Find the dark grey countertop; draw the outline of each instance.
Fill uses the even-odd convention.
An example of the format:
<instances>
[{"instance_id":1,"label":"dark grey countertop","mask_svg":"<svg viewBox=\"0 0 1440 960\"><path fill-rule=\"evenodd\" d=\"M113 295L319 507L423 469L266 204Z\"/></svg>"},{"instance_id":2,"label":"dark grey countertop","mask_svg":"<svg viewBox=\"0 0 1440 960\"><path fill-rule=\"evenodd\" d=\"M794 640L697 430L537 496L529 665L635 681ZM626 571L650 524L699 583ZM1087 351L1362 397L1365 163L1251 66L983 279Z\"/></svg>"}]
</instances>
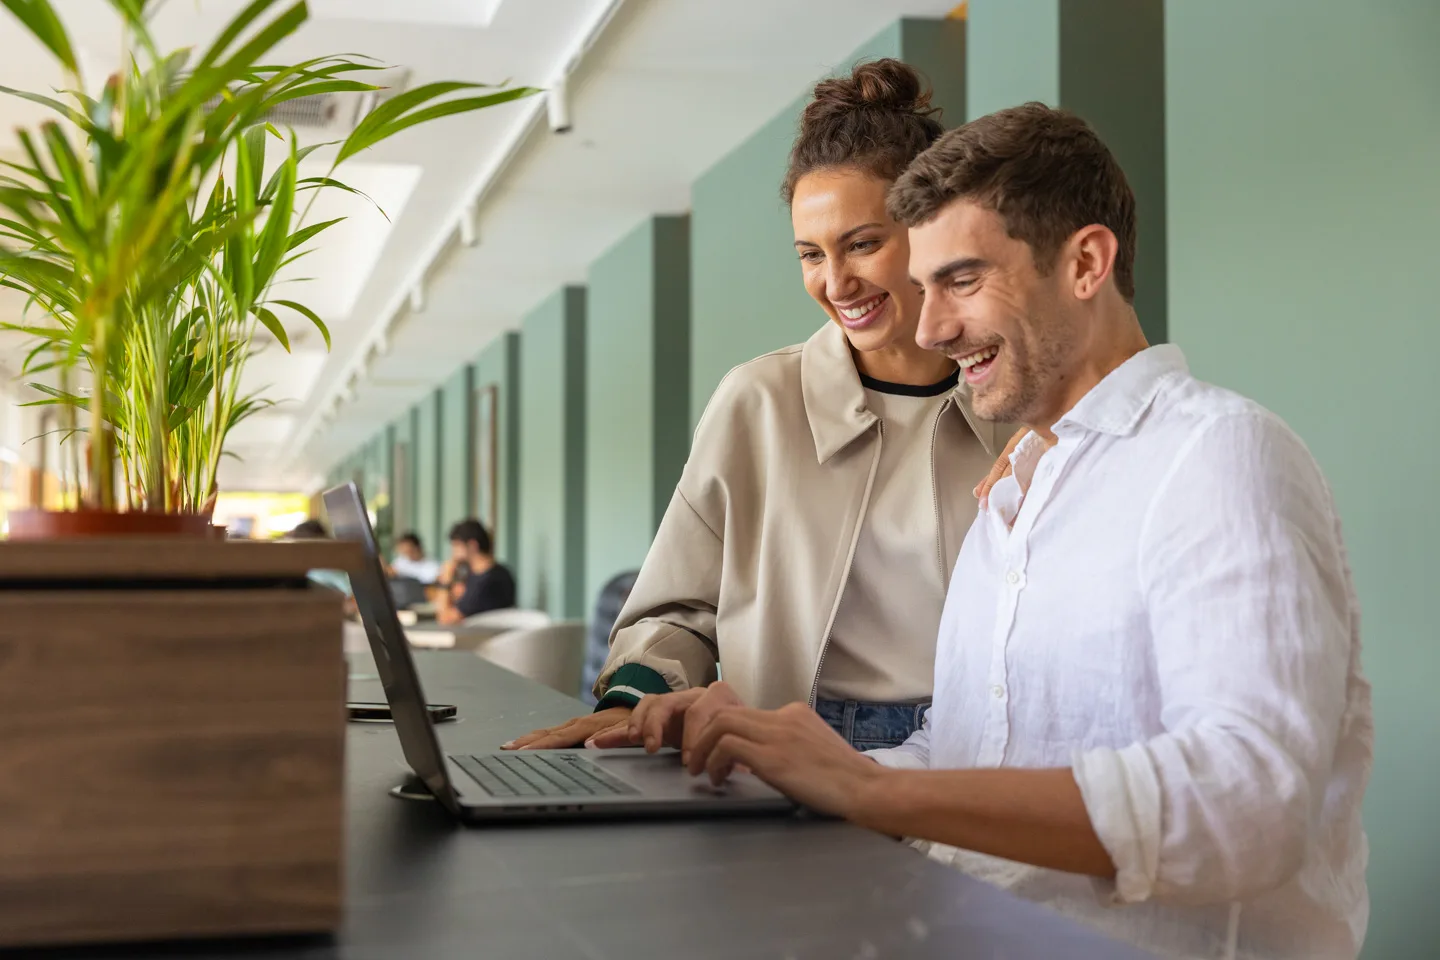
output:
<instances>
[{"instance_id":1,"label":"dark grey countertop","mask_svg":"<svg viewBox=\"0 0 1440 960\"><path fill-rule=\"evenodd\" d=\"M27 957L263 957L281 960L370 960L375 957L426 960L629 960L633 958L820 960L943 958L950 960L1139 960L1146 955L932 861L901 844L841 823L794 819L567 824L471 828L458 827L434 802L396 800L387 793L407 772L393 729L383 724L351 724L348 744L347 919L337 938L28 951ZM460 720L439 727L447 752L485 752L516 735L582 712L580 703L480 660L469 652L416 653L430 701L458 704ZM378 681L352 679L351 700L383 700Z\"/></svg>"}]
</instances>

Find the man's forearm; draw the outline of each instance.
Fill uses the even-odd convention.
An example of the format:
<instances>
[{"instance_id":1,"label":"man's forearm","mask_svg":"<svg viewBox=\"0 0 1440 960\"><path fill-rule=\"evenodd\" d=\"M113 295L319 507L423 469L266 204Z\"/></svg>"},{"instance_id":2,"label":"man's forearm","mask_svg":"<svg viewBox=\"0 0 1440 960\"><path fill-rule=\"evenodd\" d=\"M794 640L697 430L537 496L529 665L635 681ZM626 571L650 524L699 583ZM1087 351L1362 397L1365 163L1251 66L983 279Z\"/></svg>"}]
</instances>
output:
<instances>
[{"instance_id":1,"label":"man's forearm","mask_svg":"<svg viewBox=\"0 0 1440 960\"><path fill-rule=\"evenodd\" d=\"M1069 769L987 769L942 771L887 770L859 791L850 818L861 825L886 834L921 838L1037 866L1108 878L1115 877L1114 865L1092 826L1078 786Z\"/></svg>"}]
</instances>

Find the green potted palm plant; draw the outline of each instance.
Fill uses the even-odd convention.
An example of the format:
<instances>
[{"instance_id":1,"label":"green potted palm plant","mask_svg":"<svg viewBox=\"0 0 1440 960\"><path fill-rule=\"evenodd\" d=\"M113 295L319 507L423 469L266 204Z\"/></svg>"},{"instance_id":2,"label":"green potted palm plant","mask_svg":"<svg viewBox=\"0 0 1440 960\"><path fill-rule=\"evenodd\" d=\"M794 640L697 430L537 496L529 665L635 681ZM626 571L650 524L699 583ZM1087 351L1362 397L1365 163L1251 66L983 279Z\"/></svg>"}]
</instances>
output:
<instances>
[{"instance_id":1,"label":"green potted palm plant","mask_svg":"<svg viewBox=\"0 0 1440 960\"><path fill-rule=\"evenodd\" d=\"M37 340L26 367L58 414L83 495L72 510L10 514L11 540L0 550L0 772L0 889L0 948L80 942L329 931L342 913L345 692L340 595L306 583L309 569L353 567L359 550L352 543L226 543L206 535L228 432L271 398L241 392L241 375L262 329L288 350L287 316L329 332L310 306L276 295L276 277L336 221L308 223L306 211L319 191L344 189L333 169L360 150L417 124L527 96L528 87L475 92L475 84L434 82L384 99L335 150L329 174L307 177L300 166L313 149L267 121L275 106L302 96L374 90L364 79L379 65L349 56L275 66L274 48L307 18L303 1L253 0L203 52L158 50L149 29L147 0L110 0L125 29L124 66L96 92L83 92L72 43L48 0L0 0L0 21L16 20L62 64L74 90L53 96L3 89L52 108L56 118L20 135L21 157L0 164L0 284L26 295L21 329Z\"/></svg>"},{"instance_id":2,"label":"green potted palm plant","mask_svg":"<svg viewBox=\"0 0 1440 960\"><path fill-rule=\"evenodd\" d=\"M125 27L126 62L95 97L83 91L73 44L48 0L0 0L66 71L72 90L56 96L0 88L53 109L56 118L18 135L24 158L0 164L0 283L27 296L27 319L11 326L37 338L24 370L54 380L34 384L59 411L68 442L82 450L83 495L74 510L12 512L12 539L82 534L206 532L217 489L217 474L229 430L272 398L239 394L240 375L262 327L289 349L283 316L298 315L330 338L320 317L302 302L271 296L275 275L336 221L305 223L304 215L320 190L349 189L332 175L341 162L411 126L537 93L525 86L480 92L476 83L443 82L421 85L382 102L339 144L329 175L303 177L299 165L312 150L333 144L301 145L267 120L278 105L304 96L379 90L363 78L383 65L358 57L328 56L286 66L266 63L273 49L307 19L306 3L256 0L243 9L203 53L158 50L148 26L153 0L110 0ZM266 172L267 139L286 143L284 160Z\"/></svg>"}]
</instances>

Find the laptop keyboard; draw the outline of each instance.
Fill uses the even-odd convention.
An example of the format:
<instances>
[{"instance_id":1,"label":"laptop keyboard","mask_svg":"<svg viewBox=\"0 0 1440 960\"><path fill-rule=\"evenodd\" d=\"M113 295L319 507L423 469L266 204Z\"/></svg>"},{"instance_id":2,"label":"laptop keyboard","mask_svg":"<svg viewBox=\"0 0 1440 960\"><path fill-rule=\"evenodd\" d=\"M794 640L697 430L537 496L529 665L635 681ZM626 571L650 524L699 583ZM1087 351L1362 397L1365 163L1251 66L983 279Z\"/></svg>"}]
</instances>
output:
<instances>
[{"instance_id":1,"label":"laptop keyboard","mask_svg":"<svg viewBox=\"0 0 1440 960\"><path fill-rule=\"evenodd\" d=\"M455 756L450 758L492 796L501 798L514 797L574 797L632 795L640 792L579 756L572 754L515 753L483 756Z\"/></svg>"}]
</instances>

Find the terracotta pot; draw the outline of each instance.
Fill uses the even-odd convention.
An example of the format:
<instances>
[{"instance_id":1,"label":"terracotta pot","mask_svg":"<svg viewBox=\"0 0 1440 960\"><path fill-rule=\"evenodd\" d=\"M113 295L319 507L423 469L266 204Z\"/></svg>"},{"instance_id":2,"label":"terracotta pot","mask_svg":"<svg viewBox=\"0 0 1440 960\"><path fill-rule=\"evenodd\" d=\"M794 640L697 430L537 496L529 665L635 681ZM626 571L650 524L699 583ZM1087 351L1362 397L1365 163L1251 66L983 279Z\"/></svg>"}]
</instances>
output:
<instances>
[{"instance_id":1,"label":"terracotta pot","mask_svg":"<svg viewBox=\"0 0 1440 960\"><path fill-rule=\"evenodd\" d=\"M168 537L177 536L211 538L216 536L208 515L200 514L168 514L137 511L125 513L93 510L55 511L28 509L9 512L9 539L28 541L97 536L103 537L128 536ZM219 537L223 539L224 529L220 528Z\"/></svg>"}]
</instances>

